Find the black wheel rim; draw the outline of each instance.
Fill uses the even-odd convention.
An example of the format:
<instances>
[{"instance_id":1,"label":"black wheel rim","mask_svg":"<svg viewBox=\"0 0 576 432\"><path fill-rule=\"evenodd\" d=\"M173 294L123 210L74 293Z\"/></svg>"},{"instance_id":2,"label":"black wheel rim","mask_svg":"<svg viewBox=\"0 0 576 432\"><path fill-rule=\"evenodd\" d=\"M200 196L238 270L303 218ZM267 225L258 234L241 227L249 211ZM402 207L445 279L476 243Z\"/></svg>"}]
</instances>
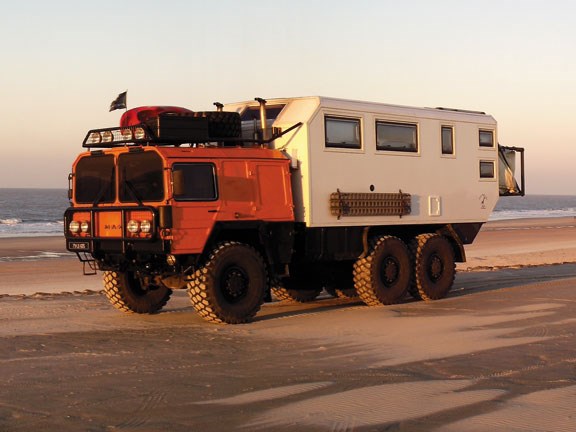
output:
<instances>
[{"instance_id":1,"label":"black wheel rim","mask_svg":"<svg viewBox=\"0 0 576 432\"><path fill-rule=\"evenodd\" d=\"M398 279L400 272L400 266L398 260L392 256L388 256L383 260L380 275L383 284L388 287L392 286Z\"/></svg>"},{"instance_id":2,"label":"black wheel rim","mask_svg":"<svg viewBox=\"0 0 576 432\"><path fill-rule=\"evenodd\" d=\"M230 303L237 303L246 296L249 288L249 278L244 269L237 266L230 266L223 272L220 285L221 291L225 299Z\"/></svg>"},{"instance_id":3,"label":"black wheel rim","mask_svg":"<svg viewBox=\"0 0 576 432\"><path fill-rule=\"evenodd\" d=\"M441 258L437 254L433 254L430 258L428 268L428 275L431 281L436 282L441 278L444 272L444 264Z\"/></svg>"}]
</instances>

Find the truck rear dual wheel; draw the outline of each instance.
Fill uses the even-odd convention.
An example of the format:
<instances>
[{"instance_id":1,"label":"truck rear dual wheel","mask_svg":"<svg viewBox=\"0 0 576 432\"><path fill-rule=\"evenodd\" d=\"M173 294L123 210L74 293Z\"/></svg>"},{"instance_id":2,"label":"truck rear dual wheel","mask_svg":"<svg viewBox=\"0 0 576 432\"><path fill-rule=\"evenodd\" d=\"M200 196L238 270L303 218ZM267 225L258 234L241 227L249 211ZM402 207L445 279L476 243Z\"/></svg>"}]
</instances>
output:
<instances>
[{"instance_id":1,"label":"truck rear dual wheel","mask_svg":"<svg viewBox=\"0 0 576 432\"><path fill-rule=\"evenodd\" d=\"M281 301L301 303L307 303L312 301L316 299L320 293L322 289L321 288L305 289L289 289L284 286L279 282L276 282L271 288L271 293L277 300Z\"/></svg>"},{"instance_id":2,"label":"truck rear dual wheel","mask_svg":"<svg viewBox=\"0 0 576 432\"><path fill-rule=\"evenodd\" d=\"M338 298L357 298L358 295L354 286L353 273L354 261L342 261L327 269L327 278L326 285L324 288L329 295Z\"/></svg>"},{"instance_id":3,"label":"truck rear dual wheel","mask_svg":"<svg viewBox=\"0 0 576 432\"><path fill-rule=\"evenodd\" d=\"M159 311L168 301L173 291L164 285L145 285L140 278L132 272L105 271L103 276L104 290L106 296L113 306L120 310L129 313L151 314Z\"/></svg>"},{"instance_id":4,"label":"truck rear dual wheel","mask_svg":"<svg viewBox=\"0 0 576 432\"><path fill-rule=\"evenodd\" d=\"M235 324L244 323L252 319L259 310L264 301L267 285L267 274L263 259L255 249L247 245L236 242L224 242L217 245L212 251L203 265L196 271L192 280L188 285L188 292L192 303L195 309L201 317L210 322Z\"/></svg>"},{"instance_id":5,"label":"truck rear dual wheel","mask_svg":"<svg viewBox=\"0 0 576 432\"><path fill-rule=\"evenodd\" d=\"M271 288L271 293L277 300L286 302L307 303L315 300L321 292L323 288L323 272L316 264L295 264L290 267L290 276L281 279L274 277L270 284Z\"/></svg>"},{"instance_id":6,"label":"truck rear dual wheel","mask_svg":"<svg viewBox=\"0 0 576 432\"><path fill-rule=\"evenodd\" d=\"M404 296L410 284L411 266L409 251L405 243L399 238L392 236L381 236L371 240L371 247L367 256L357 260L354 265L354 284L359 297L365 304L372 306L393 304L399 302Z\"/></svg>"},{"instance_id":7,"label":"truck rear dual wheel","mask_svg":"<svg viewBox=\"0 0 576 432\"><path fill-rule=\"evenodd\" d=\"M455 275L455 260L453 248L447 238L437 234L421 234L412 240L410 247L413 269L412 283L409 289L410 294L417 299L430 300L437 300L445 297L453 286Z\"/></svg>"},{"instance_id":8,"label":"truck rear dual wheel","mask_svg":"<svg viewBox=\"0 0 576 432\"><path fill-rule=\"evenodd\" d=\"M325 289L327 293L333 297L340 298L356 298L359 296L358 295L355 288L342 288L342 289L330 287L326 287Z\"/></svg>"}]
</instances>

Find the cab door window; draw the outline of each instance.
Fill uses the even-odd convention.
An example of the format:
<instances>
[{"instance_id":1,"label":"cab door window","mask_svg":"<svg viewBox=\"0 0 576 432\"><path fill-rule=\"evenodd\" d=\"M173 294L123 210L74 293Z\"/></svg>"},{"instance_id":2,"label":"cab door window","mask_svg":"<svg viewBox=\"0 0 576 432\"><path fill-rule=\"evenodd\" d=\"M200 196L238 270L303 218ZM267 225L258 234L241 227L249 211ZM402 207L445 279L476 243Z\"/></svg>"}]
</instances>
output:
<instances>
[{"instance_id":1,"label":"cab door window","mask_svg":"<svg viewBox=\"0 0 576 432\"><path fill-rule=\"evenodd\" d=\"M217 199L218 195L214 165L210 163L178 163L173 166L172 174L173 180L173 195L175 200L180 201L213 201Z\"/></svg>"}]
</instances>

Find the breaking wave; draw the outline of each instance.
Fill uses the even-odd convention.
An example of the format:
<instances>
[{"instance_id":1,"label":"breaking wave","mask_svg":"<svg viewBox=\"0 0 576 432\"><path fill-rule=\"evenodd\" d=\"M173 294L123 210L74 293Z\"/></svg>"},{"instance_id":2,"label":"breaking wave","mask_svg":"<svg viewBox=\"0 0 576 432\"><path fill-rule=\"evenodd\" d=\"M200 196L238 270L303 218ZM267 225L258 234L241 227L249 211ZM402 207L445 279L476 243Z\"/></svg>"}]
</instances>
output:
<instances>
[{"instance_id":1,"label":"breaking wave","mask_svg":"<svg viewBox=\"0 0 576 432\"><path fill-rule=\"evenodd\" d=\"M0 219L0 224L7 225L16 225L22 223L22 220L17 218L8 218L4 219Z\"/></svg>"}]
</instances>

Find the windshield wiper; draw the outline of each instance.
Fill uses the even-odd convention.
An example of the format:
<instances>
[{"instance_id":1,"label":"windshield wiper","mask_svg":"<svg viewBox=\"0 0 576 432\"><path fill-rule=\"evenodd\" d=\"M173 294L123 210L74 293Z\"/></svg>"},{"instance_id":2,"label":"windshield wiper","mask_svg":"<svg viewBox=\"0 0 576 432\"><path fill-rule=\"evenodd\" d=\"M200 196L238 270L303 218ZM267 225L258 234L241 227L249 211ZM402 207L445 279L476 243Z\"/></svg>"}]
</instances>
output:
<instances>
[{"instance_id":1,"label":"windshield wiper","mask_svg":"<svg viewBox=\"0 0 576 432\"><path fill-rule=\"evenodd\" d=\"M125 179L124 178L123 182L127 187L127 188L131 193L132 195L136 200L140 206L144 206L143 201L142 199L131 182Z\"/></svg>"},{"instance_id":2,"label":"windshield wiper","mask_svg":"<svg viewBox=\"0 0 576 432\"><path fill-rule=\"evenodd\" d=\"M115 176L115 172L114 167L111 172L110 181L107 185L105 182L104 184L99 191L95 199L92 204L96 208L102 199L103 199L106 192L110 187L113 184Z\"/></svg>"}]
</instances>

